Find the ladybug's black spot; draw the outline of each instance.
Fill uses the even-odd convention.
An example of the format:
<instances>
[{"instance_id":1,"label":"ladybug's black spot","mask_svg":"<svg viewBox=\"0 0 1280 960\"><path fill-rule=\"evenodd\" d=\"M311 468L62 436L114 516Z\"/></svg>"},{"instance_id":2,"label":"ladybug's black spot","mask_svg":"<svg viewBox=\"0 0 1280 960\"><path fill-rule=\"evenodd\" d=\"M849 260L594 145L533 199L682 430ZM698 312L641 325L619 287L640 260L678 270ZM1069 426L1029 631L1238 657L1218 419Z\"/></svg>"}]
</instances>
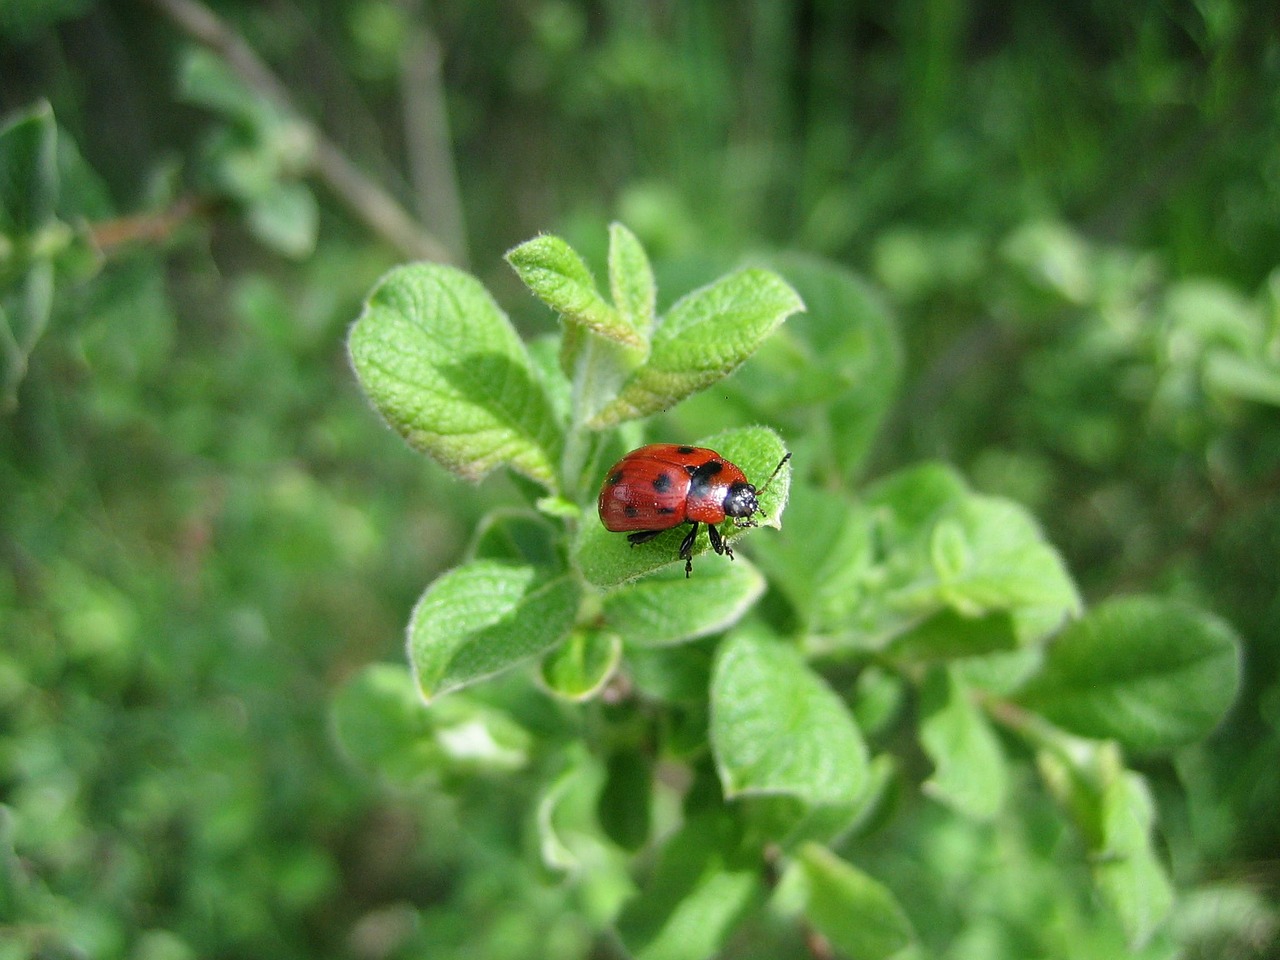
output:
<instances>
[{"instance_id":1,"label":"ladybug's black spot","mask_svg":"<svg viewBox=\"0 0 1280 960\"><path fill-rule=\"evenodd\" d=\"M663 493L671 489L672 481L670 474L664 472L659 474L653 479L652 484L653 489L659 493Z\"/></svg>"},{"instance_id":2,"label":"ladybug's black spot","mask_svg":"<svg viewBox=\"0 0 1280 960\"><path fill-rule=\"evenodd\" d=\"M691 446L681 446L677 448L677 453L682 455L686 455L690 454L694 452L696 448Z\"/></svg>"},{"instance_id":3,"label":"ladybug's black spot","mask_svg":"<svg viewBox=\"0 0 1280 960\"><path fill-rule=\"evenodd\" d=\"M674 507L666 506L659 506L656 511L660 515L671 515L676 513L676 509Z\"/></svg>"},{"instance_id":4,"label":"ladybug's black spot","mask_svg":"<svg viewBox=\"0 0 1280 960\"><path fill-rule=\"evenodd\" d=\"M630 504L624 505L623 511L624 515L630 518L638 516L639 512L638 508Z\"/></svg>"},{"instance_id":5,"label":"ladybug's black spot","mask_svg":"<svg viewBox=\"0 0 1280 960\"><path fill-rule=\"evenodd\" d=\"M699 466L690 473L691 479L690 496L697 496L705 494L710 486L714 483L715 477L721 472L723 465L721 461L713 460Z\"/></svg>"},{"instance_id":6,"label":"ladybug's black spot","mask_svg":"<svg viewBox=\"0 0 1280 960\"><path fill-rule=\"evenodd\" d=\"M611 486L616 485L622 481L624 477L623 471L619 470L614 473L607 478L606 483Z\"/></svg>"}]
</instances>

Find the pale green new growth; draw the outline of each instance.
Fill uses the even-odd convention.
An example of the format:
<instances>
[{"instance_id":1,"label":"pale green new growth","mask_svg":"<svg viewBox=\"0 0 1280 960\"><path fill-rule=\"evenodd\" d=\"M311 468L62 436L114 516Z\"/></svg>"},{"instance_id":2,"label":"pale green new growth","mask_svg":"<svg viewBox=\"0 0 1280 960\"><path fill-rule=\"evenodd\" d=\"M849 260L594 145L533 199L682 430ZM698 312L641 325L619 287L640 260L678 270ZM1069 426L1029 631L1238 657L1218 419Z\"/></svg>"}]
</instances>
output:
<instances>
[{"instance_id":1,"label":"pale green new growth","mask_svg":"<svg viewBox=\"0 0 1280 960\"><path fill-rule=\"evenodd\" d=\"M666 313L653 336L648 359L630 374L619 395L593 418L590 425L598 429L669 409L681 400L725 377L743 363L769 334L789 316L804 308L798 294L774 272L747 268L683 297Z\"/></svg>"}]
</instances>

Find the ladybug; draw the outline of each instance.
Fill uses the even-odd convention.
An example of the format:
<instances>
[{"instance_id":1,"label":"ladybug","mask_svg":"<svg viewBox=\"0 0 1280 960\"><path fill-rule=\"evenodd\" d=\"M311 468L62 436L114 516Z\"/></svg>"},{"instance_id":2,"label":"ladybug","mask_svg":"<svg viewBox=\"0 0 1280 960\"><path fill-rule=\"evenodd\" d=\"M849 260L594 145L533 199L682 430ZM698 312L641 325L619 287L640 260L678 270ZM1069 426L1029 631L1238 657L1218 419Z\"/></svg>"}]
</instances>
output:
<instances>
[{"instance_id":1,"label":"ladybug","mask_svg":"<svg viewBox=\"0 0 1280 960\"><path fill-rule=\"evenodd\" d=\"M692 552L700 523L706 523L711 545L715 552L733 559L733 553L717 526L730 516L738 527L757 526L751 515L760 512L757 489L749 482L741 469L710 448L671 444L650 444L628 453L608 471L598 498L598 513L605 528L612 532L632 531L627 538L632 545L647 542L663 532L687 522L693 525L681 543L678 556L685 561L687 578L692 570ZM787 452L761 489L762 493L791 455Z\"/></svg>"}]
</instances>

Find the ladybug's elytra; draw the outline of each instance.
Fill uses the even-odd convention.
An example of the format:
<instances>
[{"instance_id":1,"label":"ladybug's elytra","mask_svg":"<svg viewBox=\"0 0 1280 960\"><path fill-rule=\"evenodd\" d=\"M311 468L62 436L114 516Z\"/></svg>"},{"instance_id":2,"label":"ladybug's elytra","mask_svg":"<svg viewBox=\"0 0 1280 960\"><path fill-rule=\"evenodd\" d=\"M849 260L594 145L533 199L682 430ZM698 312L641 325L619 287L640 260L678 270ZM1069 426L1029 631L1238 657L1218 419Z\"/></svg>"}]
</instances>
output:
<instances>
[{"instance_id":1,"label":"ladybug's elytra","mask_svg":"<svg viewBox=\"0 0 1280 960\"><path fill-rule=\"evenodd\" d=\"M628 453L607 472L598 500L599 515L605 528L612 532L632 531L627 538L633 545L646 542L662 532L687 522L693 525L681 544L678 556L686 562L686 578L692 570L692 552L700 523L706 523L711 545L715 552L733 558L733 552L716 526L731 516L739 527L756 526L751 516L759 511L758 492L739 468L712 449L674 444L650 444ZM787 452L761 490L765 489L791 455Z\"/></svg>"}]
</instances>

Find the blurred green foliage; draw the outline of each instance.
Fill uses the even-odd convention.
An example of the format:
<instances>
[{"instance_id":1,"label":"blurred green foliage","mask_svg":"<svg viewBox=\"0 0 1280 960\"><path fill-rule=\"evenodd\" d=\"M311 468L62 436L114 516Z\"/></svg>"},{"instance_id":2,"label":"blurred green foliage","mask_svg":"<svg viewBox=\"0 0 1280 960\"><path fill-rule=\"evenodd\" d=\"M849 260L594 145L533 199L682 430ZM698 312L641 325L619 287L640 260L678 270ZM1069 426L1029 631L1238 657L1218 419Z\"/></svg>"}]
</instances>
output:
<instances>
[{"instance_id":1,"label":"blurred green foliage","mask_svg":"<svg viewBox=\"0 0 1280 960\"><path fill-rule=\"evenodd\" d=\"M868 766L877 801L861 814L855 869L807 847L780 882L770 910L749 910L726 955L811 956L788 912L823 884L813 924L844 950L893 948L906 925L892 923L869 948L840 912L896 892L927 956L1124 956L1125 927L1093 902L1085 854L1098 840L1067 830L1054 802L1086 804L1107 844L1125 845L1106 812L1152 805L1180 908L1142 956L1269 957L1280 925L1280 414L1280 24L1271 5L1238 0L1185 3L781 3L477 2L430 5L306 0L290 5L211 4L279 74L298 108L394 195L408 200L416 155L402 119L425 106L410 60L424 29L439 52L470 249L455 248L531 335L551 328L499 255L542 229L566 235L600 275L608 220L625 220L653 256L660 295L679 295L747 255L777 268L812 302L858 303L851 328L787 326L733 378L659 420L665 436L701 436L743 422L775 425L822 492L787 511L804 540L758 534L756 557L772 586L759 605L769 623L822 635L850 616L847 591L817 591L772 557L857 556L860 520L847 495L923 457L953 462L981 493L1013 499L1034 512L1089 600L1141 591L1201 605L1234 625L1245 645L1243 684L1233 712L1210 739L1131 762L1151 787L1148 799L1101 748L1083 758L1107 789L1092 794L1062 769L1040 771L1058 792L1042 791L1023 752L1002 784L958 782L938 743L991 744L954 693L993 678L934 671L918 703L888 670L830 675L874 749L904 757L899 774ZM615 744L607 762L540 751L571 732L546 696L520 676L464 692L443 715L419 710L399 665L404 621L424 585L461 555L487 508L520 494L518 481L464 487L403 447L360 399L341 347L367 289L401 257L313 179L312 133L197 49L156 3L29 0L0 4L0 121L11 133L0 161L0 559L0 957L621 957L604 928L636 884L616 852L677 824L660 795L642 823L612 800L651 775L634 744ZM630 664L638 686L668 702L667 742L695 744L708 723L690 690L707 690L713 645L707 640ZM983 823L954 813L986 804L994 790L1017 796L1019 815ZM724 825L708 816L681 827L692 848L713 852ZM807 256L835 258L868 276L826 281ZM492 522L477 537L476 553L520 530ZM920 747L905 741L903 716L929 717ZM555 866L589 870L597 883L568 883ZM903 789L926 780L951 807ZM622 926L633 934L651 919L631 907ZM958 541L932 542L944 568ZM907 638L926 653L940 634Z\"/></svg>"}]
</instances>

